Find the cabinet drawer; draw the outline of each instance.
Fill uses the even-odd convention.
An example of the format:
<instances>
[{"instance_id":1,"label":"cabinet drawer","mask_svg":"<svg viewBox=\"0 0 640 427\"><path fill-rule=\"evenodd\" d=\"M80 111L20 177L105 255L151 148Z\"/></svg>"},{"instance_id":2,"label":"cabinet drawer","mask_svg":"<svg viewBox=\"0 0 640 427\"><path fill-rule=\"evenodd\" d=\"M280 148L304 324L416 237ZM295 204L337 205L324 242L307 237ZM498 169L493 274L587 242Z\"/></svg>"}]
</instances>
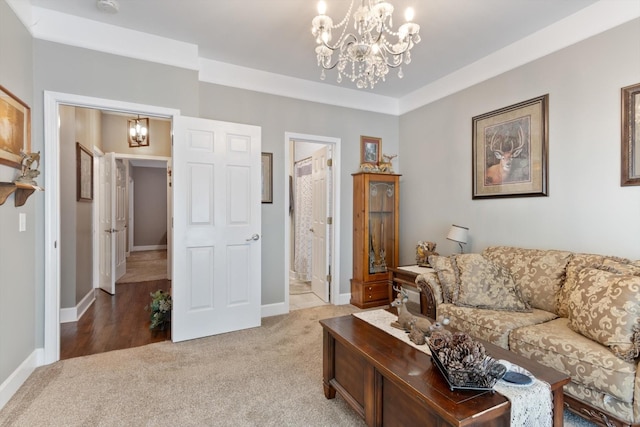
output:
<instances>
[{"instance_id":1,"label":"cabinet drawer","mask_svg":"<svg viewBox=\"0 0 640 427\"><path fill-rule=\"evenodd\" d=\"M365 302L369 301L384 300L388 300L389 287L386 283L379 284L363 284L363 298Z\"/></svg>"}]
</instances>

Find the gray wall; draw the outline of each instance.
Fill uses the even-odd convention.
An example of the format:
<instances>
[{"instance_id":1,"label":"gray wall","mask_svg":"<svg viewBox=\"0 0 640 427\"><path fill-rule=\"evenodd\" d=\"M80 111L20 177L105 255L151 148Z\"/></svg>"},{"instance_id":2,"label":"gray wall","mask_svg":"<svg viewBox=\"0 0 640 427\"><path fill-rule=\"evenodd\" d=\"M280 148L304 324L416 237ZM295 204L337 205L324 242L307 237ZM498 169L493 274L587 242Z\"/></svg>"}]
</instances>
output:
<instances>
[{"instance_id":1,"label":"gray wall","mask_svg":"<svg viewBox=\"0 0 640 427\"><path fill-rule=\"evenodd\" d=\"M133 167L130 172L134 183L134 227L133 250L137 246L167 245L167 170L163 168L145 167Z\"/></svg>"},{"instance_id":2,"label":"gray wall","mask_svg":"<svg viewBox=\"0 0 640 427\"><path fill-rule=\"evenodd\" d=\"M129 147L127 136L127 123L128 117L115 114L102 113L102 135L103 151L107 153L112 152L122 154L171 157L171 122L168 120L163 120L150 118L149 125L149 146L137 147Z\"/></svg>"},{"instance_id":3,"label":"gray wall","mask_svg":"<svg viewBox=\"0 0 640 427\"><path fill-rule=\"evenodd\" d=\"M4 382L41 344L36 338L36 309L38 294L43 294L42 282L37 279L42 277L42 246L36 246L36 234L43 230L42 220L36 218L36 212L42 212L43 198L42 193L34 193L22 207L16 207L13 194L0 208L0 385ZM34 108L33 75L32 39L30 35L5 2L0 0L0 84L32 108ZM18 170L0 164L0 181L13 181ZM18 232L19 213L26 214L26 232ZM33 151L41 150L43 145L33 144ZM39 184L43 184L42 174L38 179Z\"/></svg>"},{"instance_id":4,"label":"gray wall","mask_svg":"<svg viewBox=\"0 0 640 427\"><path fill-rule=\"evenodd\" d=\"M440 253L449 254L458 250L457 245L444 239L451 223L470 226L471 244L465 249L477 252L489 245L501 244L540 248L552 248L617 255L640 259L640 187L620 187L620 180L620 88L640 82L640 20L635 20L402 116L400 126L403 178L401 203L401 262L413 262L417 240L429 240L437 242ZM549 97L549 197L471 200L471 135L472 117L548 93Z\"/></svg>"},{"instance_id":5,"label":"gray wall","mask_svg":"<svg viewBox=\"0 0 640 427\"><path fill-rule=\"evenodd\" d=\"M200 83L200 116L206 118L257 125L262 127L262 152L273 152L273 204L262 204L262 305L284 302L284 284L289 272L284 270L284 207L289 195L284 192L285 179L284 170L285 131L341 138L342 143L341 150L341 229L337 230L341 239L341 250L340 257L341 273L339 279L341 294L350 292L350 279L352 275L352 180L350 174L358 170L360 159L360 134L382 137L383 153L398 153L398 117L338 107L204 83Z\"/></svg>"},{"instance_id":6,"label":"gray wall","mask_svg":"<svg viewBox=\"0 0 640 427\"><path fill-rule=\"evenodd\" d=\"M62 106L60 110L60 171L60 204L61 208L60 223L60 238L59 242L61 263L60 275L61 279L60 296L61 308L74 308L92 289L93 248L92 241L92 201L77 201L77 156L76 141L91 152L94 146L100 148L99 127L100 112L91 109Z\"/></svg>"}]
</instances>

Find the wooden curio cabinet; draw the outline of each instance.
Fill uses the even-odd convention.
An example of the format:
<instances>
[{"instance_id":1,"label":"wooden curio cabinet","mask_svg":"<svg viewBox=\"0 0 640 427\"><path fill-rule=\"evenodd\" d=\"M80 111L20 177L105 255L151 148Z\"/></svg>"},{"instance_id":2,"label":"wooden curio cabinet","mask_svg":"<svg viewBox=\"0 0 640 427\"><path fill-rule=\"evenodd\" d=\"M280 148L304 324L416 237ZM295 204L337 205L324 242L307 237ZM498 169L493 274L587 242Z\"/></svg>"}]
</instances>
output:
<instances>
[{"instance_id":1,"label":"wooden curio cabinet","mask_svg":"<svg viewBox=\"0 0 640 427\"><path fill-rule=\"evenodd\" d=\"M368 308L388 304L389 299L388 268L398 266L399 202L399 175L395 174L367 173L355 173L353 177L353 225L354 229L353 242L353 277L351 281L351 304L361 308Z\"/></svg>"}]
</instances>

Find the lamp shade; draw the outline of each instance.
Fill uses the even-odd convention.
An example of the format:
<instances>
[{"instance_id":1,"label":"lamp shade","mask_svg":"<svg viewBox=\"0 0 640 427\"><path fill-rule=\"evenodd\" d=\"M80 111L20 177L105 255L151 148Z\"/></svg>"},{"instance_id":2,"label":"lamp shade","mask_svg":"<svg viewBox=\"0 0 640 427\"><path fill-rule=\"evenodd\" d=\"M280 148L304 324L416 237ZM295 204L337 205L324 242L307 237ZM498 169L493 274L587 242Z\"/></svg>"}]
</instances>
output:
<instances>
[{"instance_id":1,"label":"lamp shade","mask_svg":"<svg viewBox=\"0 0 640 427\"><path fill-rule=\"evenodd\" d=\"M468 227L461 226L453 224L451 227L446 238L453 241L460 243L466 244L468 240Z\"/></svg>"}]
</instances>

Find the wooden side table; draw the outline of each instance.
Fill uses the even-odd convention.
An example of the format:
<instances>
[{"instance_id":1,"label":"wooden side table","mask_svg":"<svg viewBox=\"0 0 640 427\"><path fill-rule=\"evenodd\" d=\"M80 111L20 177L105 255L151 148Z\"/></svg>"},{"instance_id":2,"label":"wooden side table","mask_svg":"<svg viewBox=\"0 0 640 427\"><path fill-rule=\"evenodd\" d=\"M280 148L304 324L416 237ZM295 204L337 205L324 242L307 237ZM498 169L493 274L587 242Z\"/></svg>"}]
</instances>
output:
<instances>
[{"instance_id":1,"label":"wooden side table","mask_svg":"<svg viewBox=\"0 0 640 427\"><path fill-rule=\"evenodd\" d=\"M389 303L391 303L395 298L394 286L400 287L402 286L414 288L420 294L420 313L434 320L436 316L435 309L435 305L433 301L428 301L427 296L422 292L420 292L415 283L415 280L418 275L435 271L431 268L425 267L421 267L417 265L409 265L407 266L392 267L388 268L389 272Z\"/></svg>"}]
</instances>

